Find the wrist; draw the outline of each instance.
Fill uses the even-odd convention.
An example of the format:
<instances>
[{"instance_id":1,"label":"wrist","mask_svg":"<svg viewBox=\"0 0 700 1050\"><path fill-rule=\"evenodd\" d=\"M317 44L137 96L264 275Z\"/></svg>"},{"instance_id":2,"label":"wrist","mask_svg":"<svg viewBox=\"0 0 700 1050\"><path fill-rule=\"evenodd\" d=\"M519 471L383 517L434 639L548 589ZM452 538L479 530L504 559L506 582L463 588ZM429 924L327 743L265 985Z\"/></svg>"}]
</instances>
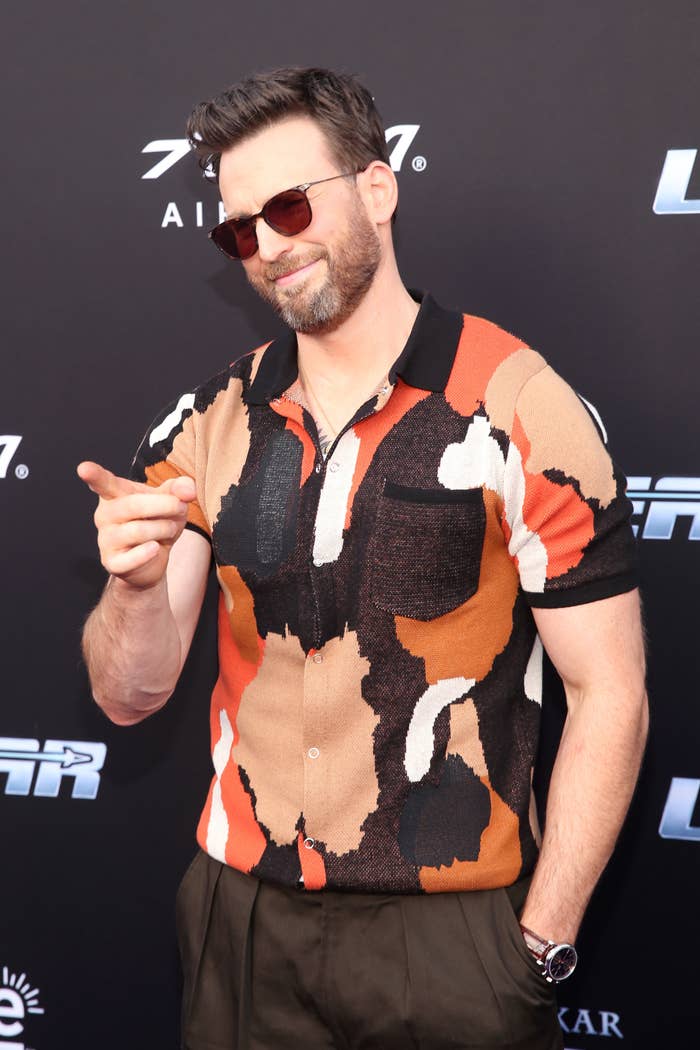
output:
<instances>
[{"instance_id":1,"label":"wrist","mask_svg":"<svg viewBox=\"0 0 700 1050\"><path fill-rule=\"evenodd\" d=\"M117 602L132 603L140 601L149 601L163 593L167 593L167 579L165 573L153 582L139 583L126 577L117 576L110 574L108 578L105 593L109 593Z\"/></svg>"},{"instance_id":2,"label":"wrist","mask_svg":"<svg viewBox=\"0 0 700 1050\"><path fill-rule=\"evenodd\" d=\"M521 926L536 932L539 937L552 941L558 942L575 943L580 925L581 918L572 916L569 908L565 914L563 909L538 907L531 891L520 914L519 919Z\"/></svg>"}]
</instances>

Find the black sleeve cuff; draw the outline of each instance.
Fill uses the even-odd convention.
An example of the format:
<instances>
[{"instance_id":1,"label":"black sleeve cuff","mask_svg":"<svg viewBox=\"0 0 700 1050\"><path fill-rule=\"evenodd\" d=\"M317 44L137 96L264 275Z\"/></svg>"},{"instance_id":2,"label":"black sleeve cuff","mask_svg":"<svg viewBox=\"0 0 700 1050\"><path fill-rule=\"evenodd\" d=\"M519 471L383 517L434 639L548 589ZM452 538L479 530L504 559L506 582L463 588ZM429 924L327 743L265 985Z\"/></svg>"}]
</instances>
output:
<instances>
[{"instance_id":1,"label":"black sleeve cuff","mask_svg":"<svg viewBox=\"0 0 700 1050\"><path fill-rule=\"evenodd\" d=\"M539 593L533 592L523 592L525 599L532 608L550 608L569 607L589 603L607 598L630 591L638 586L638 575L636 570L631 570L615 576L582 584L573 588L557 590L551 590Z\"/></svg>"},{"instance_id":2,"label":"black sleeve cuff","mask_svg":"<svg viewBox=\"0 0 700 1050\"><path fill-rule=\"evenodd\" d=\"M211 546L211 536L203 529L199 526L191 522L187 521L184 527L197 533L204 537Z\"/></svg>"}]
</instances>

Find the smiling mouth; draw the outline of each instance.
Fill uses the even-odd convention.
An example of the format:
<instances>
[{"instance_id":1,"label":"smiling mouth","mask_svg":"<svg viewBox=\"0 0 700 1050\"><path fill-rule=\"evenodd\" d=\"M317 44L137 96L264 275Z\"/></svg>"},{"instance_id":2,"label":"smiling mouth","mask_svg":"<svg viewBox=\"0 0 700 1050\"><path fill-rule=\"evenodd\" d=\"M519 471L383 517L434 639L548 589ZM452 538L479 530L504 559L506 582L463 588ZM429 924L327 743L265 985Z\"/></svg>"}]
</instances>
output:
<instances>
[{"instance_id":1,"label":"smiling mouth","mask_svg":"<svg viewBox=\"0 0 700 1050\"><path fill-rule=\"evenodd\" d=\"M303 278L319 260L315 259L310 262L302 266L278 276L273 279L273 283L277 286L283 287L295 283L297 279Z\"/></svg>"}]
</instances>

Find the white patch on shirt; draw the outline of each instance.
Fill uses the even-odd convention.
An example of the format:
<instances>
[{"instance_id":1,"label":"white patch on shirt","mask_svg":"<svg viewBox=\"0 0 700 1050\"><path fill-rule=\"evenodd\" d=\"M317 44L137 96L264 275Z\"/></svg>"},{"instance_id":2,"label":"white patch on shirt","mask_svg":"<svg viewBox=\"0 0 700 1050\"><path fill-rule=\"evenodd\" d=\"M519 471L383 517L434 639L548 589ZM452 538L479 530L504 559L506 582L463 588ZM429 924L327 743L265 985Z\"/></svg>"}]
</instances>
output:
<instances>
[{"instance_id":1,"label":"white patch on shirt","mask_svg":"<svg viewBox=\"0 0 700 1050\"><path fill-rule=\"evenodd\" d=\"M195 401L195 394L193 392L182 395L174 409L152 430L149 436L149 446L153 447L158 443L168 438L172 432L179 424L185 411L193 408Z\"/></svg>"},{"instance_id":2,"label":"white patch on shirt","mask_svg":"<svg viewBox=\"0 0 700 1050\"><path fill-rule=\"evenodd\" d=\"M542 700L543 662L543 647L539 636L536 636L532 651L527 666L524 678L524 690L527 698L541 706Z\"/></svg>"},{"instance_id":3,"label":"white patch on shirt","mask_svg":"<svg viewBox=\"0 0 700 1050\"><path fill-rule=\"evenodd\" d=\"M491 436L489 420L485 417L476 415L470 425L463 442L449 444L444 450L438 470L438 479L442 485L451 490L469 489L484 486L500 495L503 491L504 458L498 442Z\"/></svg>"},{"instance_id":4,"label":"white patch on shirt","mask_svg":"<svg viewBox=\"0 0 700 1050\"><path fill-rule=\"evenodd\" d=\"M511 530L511 538L508 547L510 555L517 559L521 584L526 592L540 593L544 591L548 558L546 549L539 536L528 529L523 519L523 506L525 494L525 480L520 451L515 443L511 441L505 465L504 484L504 500L507 520Z\"/></svg>"},{"instance_id":5,"label":"white patch on shirt","mask_svg":"<svg viewBox=\"0 0 700 1050\"><path fill-rule=\"evenodd\" d=\"M234 736L232 727L226 711L222 709L219 714L221 735L212 752L212 758L216 775L216 780L213 788L211 810L206 839L206 852L220 862L225 863L225 850L229 834L229 821L223 804L220 780L230 758Z\"/></svg>"},{"instance_id":6,"label":"white patch on shirt","mask_svg":"<svg viewBox=\"0 0 700 1050\"><path fill-rule=\"evenodd\" d=\"M429 771L434 749L434 726L436 718L444 708L470 691L476 680L462 677L445 679L429 686L419 699L416 704L407 734L404 765L409 778L413 783L419 780Z\"/></svg>"},{"instance_id":7,"label":"white patch on shirt","mask_svg":"<svg viewBox=\"0 0 700 1050\"><path fill-rule=\"evenodd\" d=\"M343 436L338 443L330 461L326 465L326 472L318 506L314 534L313 563L318 566L337 560L342 550L344 525L347 512L347 506L360 447L360 441L352 427Z\"/></svg>"}]
</instances>

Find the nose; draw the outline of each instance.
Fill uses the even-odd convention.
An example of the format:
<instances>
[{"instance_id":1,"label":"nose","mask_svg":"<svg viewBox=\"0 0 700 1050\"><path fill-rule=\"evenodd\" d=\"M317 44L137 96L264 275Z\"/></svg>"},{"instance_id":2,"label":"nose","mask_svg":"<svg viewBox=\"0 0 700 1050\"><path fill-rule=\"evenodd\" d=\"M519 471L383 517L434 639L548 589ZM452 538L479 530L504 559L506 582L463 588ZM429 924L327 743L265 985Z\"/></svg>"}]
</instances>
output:
<instances>
[{"instance_id":1,"label":"nose","mask_svg":"<svg viewBox=\"0 0 700 1050\"><path fill-rule=\"evenodd\" d=\"M283 255L290 252L293 246L293 239L280 234L273 230L261 216L256 220L256 234L258 245L258 253L262 262L273 262Z\"/></svg>"}]
</instances>

